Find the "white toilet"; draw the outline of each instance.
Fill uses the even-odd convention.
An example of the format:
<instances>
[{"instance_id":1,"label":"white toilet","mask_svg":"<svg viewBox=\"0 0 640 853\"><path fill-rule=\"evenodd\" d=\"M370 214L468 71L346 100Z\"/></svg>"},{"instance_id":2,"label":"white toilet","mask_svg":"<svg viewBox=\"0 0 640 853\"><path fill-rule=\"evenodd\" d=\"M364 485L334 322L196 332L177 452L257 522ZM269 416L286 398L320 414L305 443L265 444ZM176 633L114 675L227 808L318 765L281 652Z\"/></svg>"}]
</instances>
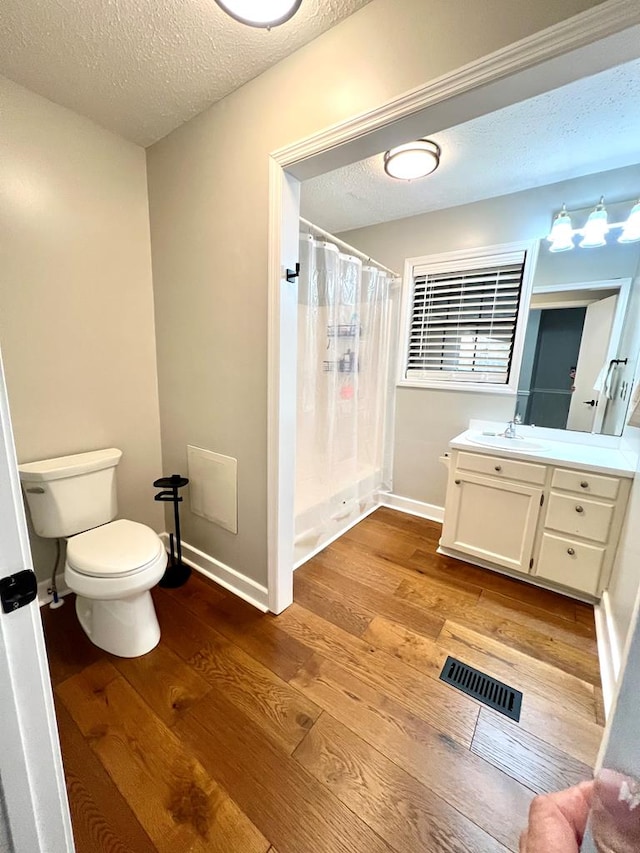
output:
<instances>
[{"instance_id":1,"label":"white toilet","mask_svg":"<svg viewBox=\"0 0 640 853\"><path fill-rule=\"evenodd\" d=\"M160 537L148 526L128 520L113 520L117 514L117 504L115 470L123 453L113 448L19 465L20 477L29 506L35 532L45 538L67 538L65 578L68 587L77 594L76 610L81 626L95 645L115 655L128 658L143 655L155 647L160 640L160 630L150 592L164 574L168 557Z\"/></svg>"}]
</instances>

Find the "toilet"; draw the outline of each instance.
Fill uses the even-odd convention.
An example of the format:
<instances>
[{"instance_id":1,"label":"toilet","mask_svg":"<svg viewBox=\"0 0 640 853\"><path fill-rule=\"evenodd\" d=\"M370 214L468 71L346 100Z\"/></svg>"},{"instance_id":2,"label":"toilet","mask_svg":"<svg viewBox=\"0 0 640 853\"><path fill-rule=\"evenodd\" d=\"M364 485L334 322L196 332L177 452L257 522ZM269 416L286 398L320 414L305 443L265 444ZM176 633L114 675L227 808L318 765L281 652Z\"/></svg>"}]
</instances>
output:
<instances>
[{"instance_id":1,"label":"toilet","mask_svg":"<svg viewBox=\"0 0 640 853\"><path fill-rule=\"evenodd\" d=\"M167 555L162 541L155 531L143 524L125 519L114 520L117 514L116 469L123 453L112 448L19 465L20 478L29 507L35 532L43 538L67 538L65 582L76 595L76 612L82 628L95 645L117 656L131 658L146 654L160 641L160 630L150 591L163 576L167 563Z\"/></svg>"}]
</instances>

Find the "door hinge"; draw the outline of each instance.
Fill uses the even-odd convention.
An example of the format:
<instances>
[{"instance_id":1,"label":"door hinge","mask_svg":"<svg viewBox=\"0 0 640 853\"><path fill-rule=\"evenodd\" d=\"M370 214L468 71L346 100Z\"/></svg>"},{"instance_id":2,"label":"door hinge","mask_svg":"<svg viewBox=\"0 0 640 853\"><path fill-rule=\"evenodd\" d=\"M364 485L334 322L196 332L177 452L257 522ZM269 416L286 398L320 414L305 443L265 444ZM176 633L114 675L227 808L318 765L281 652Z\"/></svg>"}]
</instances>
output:
<instances>
[{"instance_id":1,"label":"door hinge","mask_svg":"<svg viewBox=\"0 0 640 853\"><path fill-rule=\"evenodd\" d=\"M10 613L34 601L37 596L37 580L34 572L30 570L22 570L10 576L0 579L0 599L4 613Z\"/></svg>"},{"instance_id":2,"label":"door hinge","mask_svg":"<svg viewBox=\"0 0 640 853\"><path fill-rule=\"evenodd\" d=\"M532 569L534 564L534 559L532 558L531 557L529 565L529 569Z\"/></svg>"},{"instance_id":3,"label":"door hinge","mask_svg":"<svg viewBox=\"0 0 640 853\"><path fill-rule=\"evenodd\" d=\"M540 506L543 506L544 502L544 492L541 496L540 501Z\"/></svg>"}]
</instances>

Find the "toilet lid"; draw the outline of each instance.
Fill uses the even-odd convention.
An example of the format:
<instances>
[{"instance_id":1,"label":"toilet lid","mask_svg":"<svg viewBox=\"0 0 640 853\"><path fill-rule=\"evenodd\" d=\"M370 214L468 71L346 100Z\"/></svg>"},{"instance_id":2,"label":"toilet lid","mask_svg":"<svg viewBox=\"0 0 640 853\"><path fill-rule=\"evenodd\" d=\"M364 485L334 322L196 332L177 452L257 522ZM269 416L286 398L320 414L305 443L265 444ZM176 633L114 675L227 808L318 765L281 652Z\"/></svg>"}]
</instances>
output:
<instances>
[{"instance_id":1,"label":"toilet lid","mask_svg":"<svg viewBox=\"0 0 640 853\"><path fill-rule=\"evenodd\" d=\"M156 559L162 552L163 546L159 536L150 528L145 525L128 520L117 520L70 538L67 545L67 564L82 574L103 577L123 575L138 571Z\"/></svg>"}]
</instances>

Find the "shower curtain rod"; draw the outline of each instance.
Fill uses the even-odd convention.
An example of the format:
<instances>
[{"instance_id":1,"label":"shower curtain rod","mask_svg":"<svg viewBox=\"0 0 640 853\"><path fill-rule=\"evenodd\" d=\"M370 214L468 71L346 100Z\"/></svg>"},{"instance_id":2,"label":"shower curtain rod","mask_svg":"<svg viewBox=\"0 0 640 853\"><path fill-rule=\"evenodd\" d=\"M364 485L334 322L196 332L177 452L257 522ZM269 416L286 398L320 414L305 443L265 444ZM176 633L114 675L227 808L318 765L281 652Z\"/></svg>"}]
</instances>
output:
<instances>
[{"instance_id":1,"label":"shower curtain rod","mask_svg":"<svg viewBox=\"0 0 640 853\"><path fill-rule=\"evenodd\" d=\"M355 255L363 260L371 262L384 271L388 272L395 278L400 279L400 275L396 272L382 264L359 250L336 237L332 234L300 216L300 222L305 226L313 230L317 235L325 237L332 242L346 250L351 254Z\"/></svg>"}]
</instances>

